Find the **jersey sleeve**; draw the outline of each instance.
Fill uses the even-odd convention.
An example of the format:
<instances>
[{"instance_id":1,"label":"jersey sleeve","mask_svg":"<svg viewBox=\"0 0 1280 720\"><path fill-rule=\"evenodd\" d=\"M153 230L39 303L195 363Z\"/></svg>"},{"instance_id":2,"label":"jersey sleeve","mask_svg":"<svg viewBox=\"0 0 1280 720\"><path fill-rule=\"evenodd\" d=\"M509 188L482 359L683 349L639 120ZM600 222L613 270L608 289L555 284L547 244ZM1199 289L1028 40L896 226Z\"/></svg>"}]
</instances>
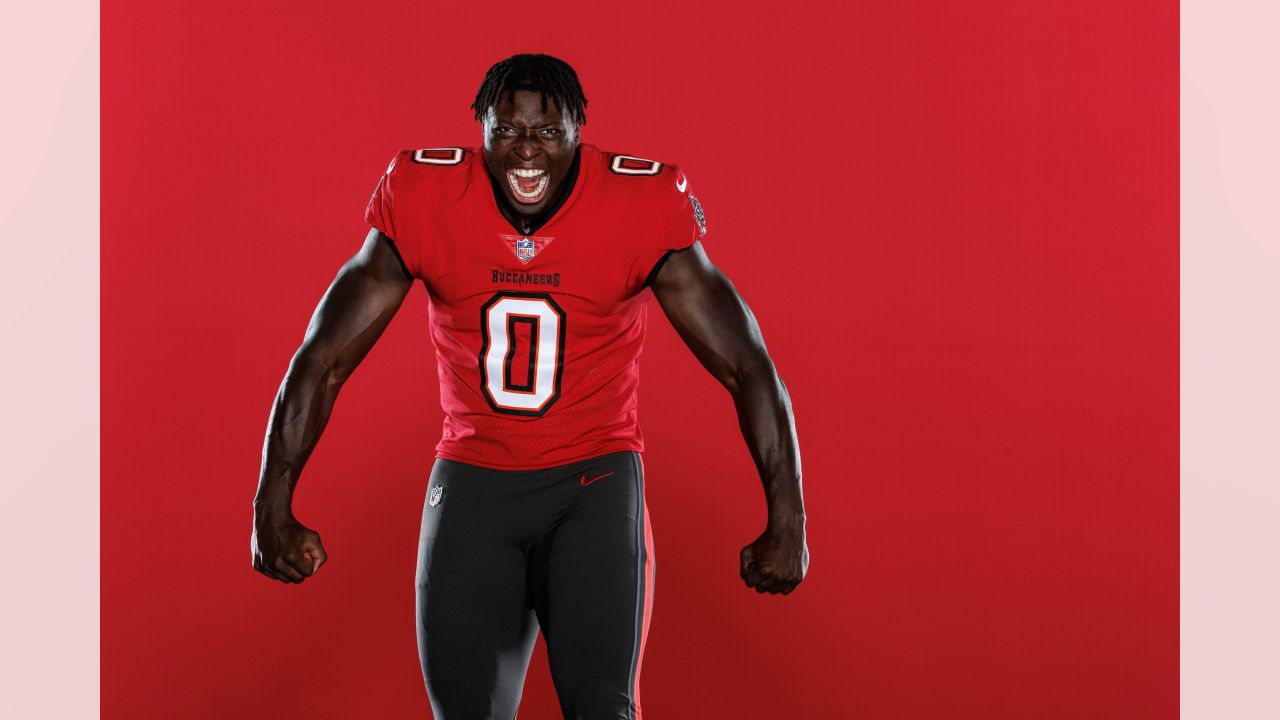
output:
<instances>
[{"instance_id":1,"label":"jersey sleeve","mask_svg":"<svg viewBox=\"0 0 1280 720\"><path fill-rule=\"evenodd\" d=\"M706 235L705 217L700 203L693 193L693 189L687 177L679 167L672 165L670 175L663 173L667 178L660 190L659 209L658 213L659 227L654 243L649 246L639 266L646 269L644 285L650 286L670 253L688 248Z\"/></svg>"},{"instance_id":2,"label":"jersey sleeve","mask_svg":"<svg viewBox=\"0 0 1280 720\"><path fill-rule=\"evenodd\" d=\"M403 168L408 162L409 150L404 150L393 158L386 171L380 178L365 210L365 220L385 237L406 275L411 279L420 276L420 250L417 239L406 222L402 221L397 211L397 200L403 204L404 186Z\"/></svg>"}]
</instances>

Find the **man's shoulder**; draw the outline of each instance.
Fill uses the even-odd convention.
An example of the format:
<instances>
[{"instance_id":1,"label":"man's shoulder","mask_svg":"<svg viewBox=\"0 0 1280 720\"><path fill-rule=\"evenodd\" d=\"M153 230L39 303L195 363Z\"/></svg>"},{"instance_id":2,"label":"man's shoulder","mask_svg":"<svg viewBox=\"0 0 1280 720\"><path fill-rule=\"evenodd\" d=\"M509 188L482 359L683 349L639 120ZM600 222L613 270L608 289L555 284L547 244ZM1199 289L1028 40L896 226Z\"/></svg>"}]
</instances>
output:
<instances>
[{"instance_id":1,"label":"man's shoulder","mask_svg":"<svg viewBox=\"0 0 1280 720\"><path fill-rule=\"evenodd\" d=\"M602 171L604 176L611 179L611 182L629 181L633 183L648 184L645 179L668 177L678 171L678 165L661 160L653 159L634 153L608 150L584 143L582 147Z\"/></svg>"},{"instance_id":2,"label":"man's shoulder","mask_svg":"<svg viewBox=\"0 0 1280 720\"><path fill-rule=\"evenodd\" d=\"M596 174L601 184L609 190L610 194L641 202L667 202L673 193L683 192L683 186L687 182L678 165L665 160L649 158L636 153L605 150L584 144L584 148L590 153L592 162L596 164Z\"/></svg>"},{"instance_id":3,"label":"man's shoulder","mask_svg":"<svg viewBox=\"0 0 1280 720\"><path fill-rule=\"evenodd\" d=\"M404 196L412 195L418 197L434 195L456 196L465 191L472 174L471 170L474 163L483 162L479 148L459 145L404 149L394 156L387 168L386 175L395 193Z\"/></svg>"},{"instance_id":4,"label":"man's shoulder","mask_svg":"<svg viewBox=\"0 0 1280 720\"><path fill-rule=\"evenodd\" d=\"M686 175L680 165L629 153L598 150L598 161L605 170L599 174L608 179L603 183L612 189L605 194L620 200L624 212L653 213L665 227L674 228L673 233L679 235L696 229L695 240L705 234L705 216Z\"/></svg>"},{"instance_id":5,"label":"man's shoulder","mask_svg":"<svg viewBox=\"0 0 1280 720\"><path fill-rule=\"evenodd\" d=\"M478 148L467 146L433 146L433 147L405 149L396 154L388 168L387 173L423 175L440 174L451 174L467 168L474 162L480 153Z\"/></svg>"}]
</instances>

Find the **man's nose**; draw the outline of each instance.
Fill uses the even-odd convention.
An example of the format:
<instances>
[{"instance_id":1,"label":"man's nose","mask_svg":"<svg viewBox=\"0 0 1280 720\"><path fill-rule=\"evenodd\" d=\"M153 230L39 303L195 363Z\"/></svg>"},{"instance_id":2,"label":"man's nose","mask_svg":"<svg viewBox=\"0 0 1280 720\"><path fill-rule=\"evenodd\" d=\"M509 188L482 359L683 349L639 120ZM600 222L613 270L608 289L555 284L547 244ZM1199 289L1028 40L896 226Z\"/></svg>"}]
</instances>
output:
<instances>
[{"instance_id":1,"label":"man's nose","mask_svg":"<svg viewBox=\"0 0 1280 720\"><path fill-rule=\"evenodd\" d=\"M530 160L538 155L539 149L531 134L532 133L522 133L517 139L515 144L514 151L517 156L524 160Z\"/></svg>"}]
</instances>

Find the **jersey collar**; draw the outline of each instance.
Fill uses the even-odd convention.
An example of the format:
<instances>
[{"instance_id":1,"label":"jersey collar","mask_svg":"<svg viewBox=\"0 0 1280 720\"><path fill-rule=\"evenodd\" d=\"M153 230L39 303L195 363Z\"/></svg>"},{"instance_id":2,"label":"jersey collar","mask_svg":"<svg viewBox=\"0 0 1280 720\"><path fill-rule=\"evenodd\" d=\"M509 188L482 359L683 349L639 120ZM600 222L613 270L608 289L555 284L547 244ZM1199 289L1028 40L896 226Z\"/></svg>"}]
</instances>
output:
<instances>
[{"instance_id":1,"label":"jersey collar","mask_svg":"<svg viewBox=\"0 0 1280 720\"><path fill-rule=\"evenodd\" d=\"M527 232L509 220L501 208L505 200L504 192L499 180L493 176L481 156L479 159L489 179L494 198L495 209L503 220L522 236L529 236L534 234L553 219L574 193L578 183L581 162L582 146L580 141L575 150L575 154L565 180L565 184L557 200L543 212L539 220L532 224Z\"/></svg>"}]
</instances>

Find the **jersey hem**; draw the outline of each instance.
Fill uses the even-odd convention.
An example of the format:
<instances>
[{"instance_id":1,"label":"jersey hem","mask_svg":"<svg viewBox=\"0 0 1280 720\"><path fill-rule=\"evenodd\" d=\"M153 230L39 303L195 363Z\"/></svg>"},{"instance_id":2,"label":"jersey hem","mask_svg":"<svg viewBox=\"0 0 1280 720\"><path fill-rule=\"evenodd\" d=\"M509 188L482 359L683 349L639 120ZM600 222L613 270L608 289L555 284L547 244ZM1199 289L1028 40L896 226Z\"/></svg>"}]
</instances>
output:
<instances>
[{"instance_id":1,"label":"jersey hem","mask_svg":"<svg viewBox=\"0 0 1280 720\"><path fill-rule=\"evenodd\" d=\"M437 450L435 457L495 470L542 470L571 464L614 452L627 451L643 452L643 444L629 441L622 441L603 444L588 451L562 460L525 464L505 464L482 460L444 451Z\"/></svg>"}]
</instances>

